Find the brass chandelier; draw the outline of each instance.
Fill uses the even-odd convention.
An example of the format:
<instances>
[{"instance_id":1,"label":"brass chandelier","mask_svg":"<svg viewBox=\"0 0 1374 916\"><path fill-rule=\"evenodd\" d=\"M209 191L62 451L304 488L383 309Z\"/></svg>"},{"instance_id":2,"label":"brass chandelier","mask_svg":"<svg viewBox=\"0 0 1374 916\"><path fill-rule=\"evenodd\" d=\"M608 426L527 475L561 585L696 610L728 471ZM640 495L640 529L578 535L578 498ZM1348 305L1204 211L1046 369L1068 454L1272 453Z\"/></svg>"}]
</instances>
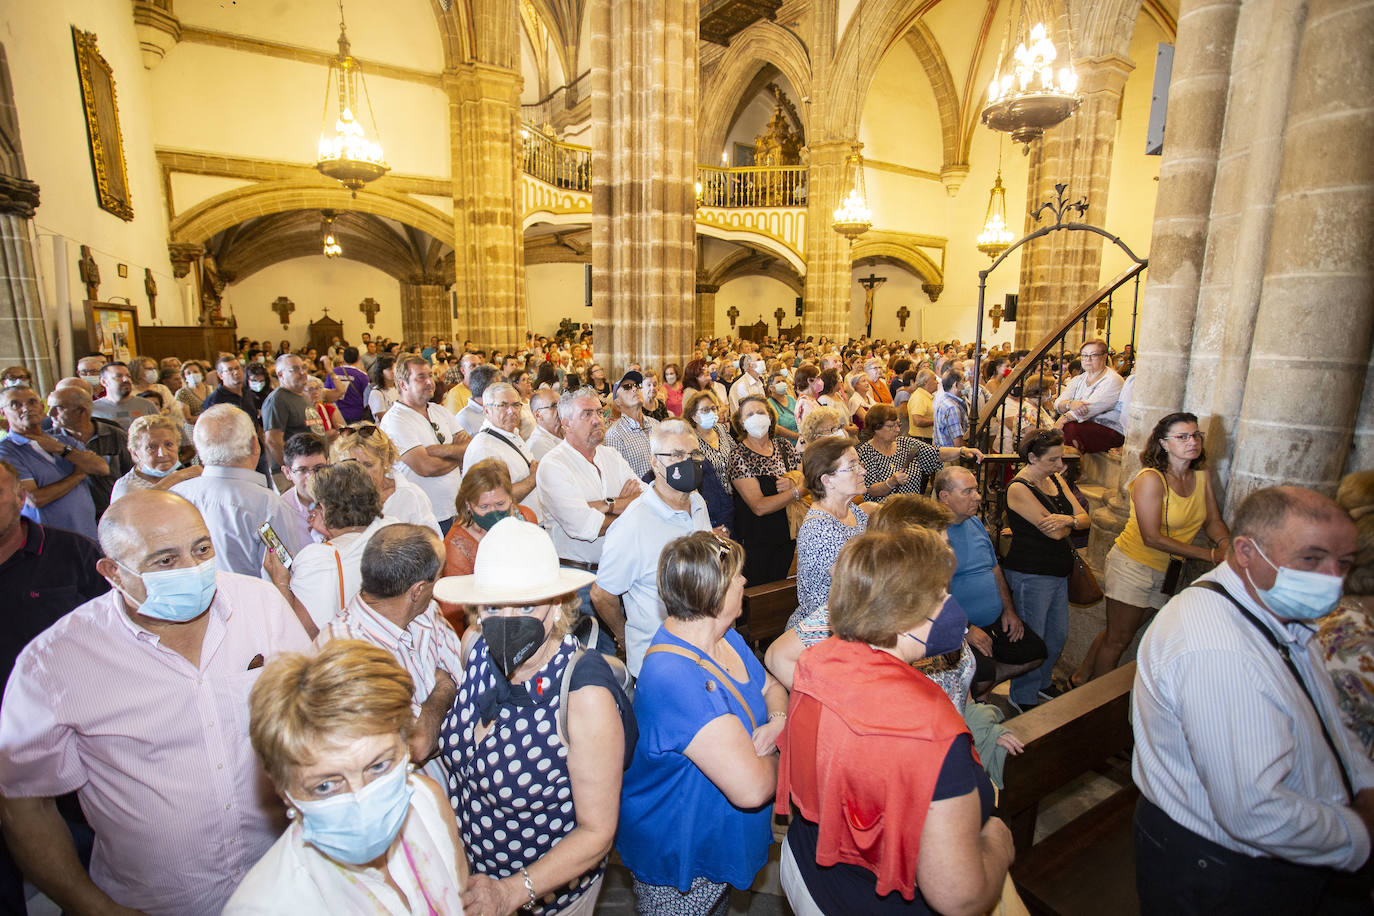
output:
<instances>
[{"instance_id":1,"label":"brass chandelier","mask_svg":"<svg viewBox=\"0 0 1374 916\"><path fill-rule=\"evenodd\" d=\"M1077 91L1078 79L1071 62L1072 56L1067 40L1064 66L1054 69L1059 53L1051 36L1053 10L1047 2L1042 10L1036 0L1021 0L1009 12L1008 25L998 66L988 91L988 103L981 114L982 122L993 130L1010 134L1012 140L1023 144L1023 153L1029 153L1029 143L1043 136L1044 131L1061 123L1076 111L1082 100ZM1018 42L1011 55L1005 54L1013 39Z\"/></svg>"},{"instance_id":2,"label":"brass chandelier","mask_svg":"<svg viewBox=\"0 0 1374 916\"><path fill-rule=\"evenodd\" d=\"M363 75L356 59L352 57L344 20L342 0L340 0L340 32L338 40L339 54L332 60L327 81L321 134L315 168L323 174L338 181L357 195L357 191L389 171L380 143L375 119ZM365 101L372 130L370 137L357 118L360 101ZM331 97L336 98L332 132L330 126Z\"/></svg>"}]
</instances>

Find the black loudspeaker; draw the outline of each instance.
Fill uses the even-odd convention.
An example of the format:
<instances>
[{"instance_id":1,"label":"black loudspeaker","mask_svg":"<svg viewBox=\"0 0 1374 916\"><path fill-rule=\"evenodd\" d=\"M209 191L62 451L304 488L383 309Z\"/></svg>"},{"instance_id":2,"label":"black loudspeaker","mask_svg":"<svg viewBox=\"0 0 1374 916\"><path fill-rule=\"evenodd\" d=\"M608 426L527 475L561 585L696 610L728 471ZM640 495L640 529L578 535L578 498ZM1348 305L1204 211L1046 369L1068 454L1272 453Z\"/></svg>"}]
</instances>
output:
<instances>
[{"instance_id":1,"label":"black loudspeaker","mask_svg":"<svg viewBox=\"0 0 1374 916\"><path fill-rule=\"evenodd\" d=\"M585 307L590 308L593 306L592 292L592 265L587 263L584 267L584 291Z\"/></svg>"},{"instance_id":2,"label":"black loudspeaker","mask_svg":"<svg viewBox=\"0 0 1374 916\"><path fill-rule=\"evenodd\" d=\"M1003 320L1007 322L1016 322L1018 299L1018 294L1006 294L1005 296Z\"/></svg>"},{"instance_id":3,"label":"black loudspeaker","mask_svg":"<svg viewBox=\"0 0 1374 916\"><path fill-rule=\"evenodd\" d=\"M795 317L799 318L803 316L803 301L802 297L797 297L795 301Z\"/></svg>"}]
</instances>

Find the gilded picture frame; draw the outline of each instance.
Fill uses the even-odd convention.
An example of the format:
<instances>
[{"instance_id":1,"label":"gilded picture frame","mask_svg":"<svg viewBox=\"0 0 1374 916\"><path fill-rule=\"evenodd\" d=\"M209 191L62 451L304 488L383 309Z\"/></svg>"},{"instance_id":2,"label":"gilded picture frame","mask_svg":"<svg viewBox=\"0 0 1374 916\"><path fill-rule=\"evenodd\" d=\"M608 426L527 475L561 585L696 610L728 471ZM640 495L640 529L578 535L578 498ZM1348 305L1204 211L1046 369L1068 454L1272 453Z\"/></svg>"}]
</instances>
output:
<instances>
[{"instance_id":1,"label":"gilded picture frame","mask_svg":"<svg viewBox=\"0 0 1374 916\"><path fill-rule=\"evenodd\" d=\"M128 182L128 175L118 114L116 94L112 68L99 52L95 33L83 31L73 26L72 32L99 207L126 221L131 221L134 216Z\"/></svg>"}]
</instances>

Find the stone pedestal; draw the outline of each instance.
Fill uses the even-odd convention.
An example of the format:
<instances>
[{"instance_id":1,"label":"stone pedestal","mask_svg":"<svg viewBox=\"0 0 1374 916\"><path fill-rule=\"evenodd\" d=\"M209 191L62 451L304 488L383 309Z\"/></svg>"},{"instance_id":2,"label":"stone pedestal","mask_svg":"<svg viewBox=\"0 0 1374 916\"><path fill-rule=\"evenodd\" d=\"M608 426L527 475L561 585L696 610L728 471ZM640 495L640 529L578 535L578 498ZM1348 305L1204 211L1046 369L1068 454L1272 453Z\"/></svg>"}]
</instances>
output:
<instances>
[{"instance_id":1,"label":"stone pedestal","mask_svg":"<svg viewBox=\"0 0 1374 916\"><path fill-rule=\"evenodd\" d=\"M447 286L438 278L420 276L411 278L401 284L402 335L405 340L415 342L427 342L431 337L448 338L452 322Z\"/></svg>"},{"instance_id":2,"label":"stone pedestal","mask_svg":"<svg viewBox=\"0 0 1374 916\"><path fill-rule=\"evenodd\" d=\"M39 188L36 183L20 178L0 175L0 365L22 364L29 369L37 386L44 391L50 390L60 375L53 353L39 296L35 254L30 222L39 203Z\"/></svg>"},{"instance_id":3,"label":"stone pedestal","mask_svg":"<svg viewBox=\"0 0 1374 916\"><path fill-rule=\"evenodd\" d=\"M1055 184L1065 183L1071 200L1087 197L1089 209L1079 221L1104 227L1114 145L1122 91L1135 64L1117 54L1075 62L1083 101L1077 113L1031 146L1027 196L1029 209L1056 198ZM1021 263L1020 298L1014 345L1019 348L1033 348L1099 287L1103 238L1091 232L1057 232L1026 245ZM1024 229L1028 233L1049 223L1054 217L1047 212L1039 223L1027 216ZM1077 337L1070 337L1070 347L1082 341Z\"/></svg>"},{"instance_id":4,"label":"stone pedestal","mask_svg":"<svg viewBox=\"0 0 1374 916\"><path fill-rule=\"evenodd\" d=\"M861 146L850 141L825 141L809 144L808 197L806 244L807 274L805 280L803 326L803 334L842 340L849 337L851 270L850 243L832 229L833 214L847 192L847 158Z\"/></svg>"},{"instance_id":5,"label":"stone pedestal","mask_svg":"<svg viewBox=\"0 0 1374 916\"><path fill-rule=\"evenodd\" d=\"M695 0L604 0L591 6L592 220L592 289L595 329L595 357L612 375L632 361L655 367L671 361L683 362L690 352L696 323L695 207L698 21L699 7Z\"/></svg>"},{"instance_id":6,"label":"stone pedestal","mask_svg":"<svg viewBox=\"0 0 1374 916\"><path fill-rule=\"evenodd\" d=\"M519 95L522 77L514 70L475 62L445 71L443 82L449 97L455 234L455 280L459 303L459 318L455 321L446 317L437 335L458 340L470 338L482 349L512 351L524 343L526 318L523 299L523 238L519 210Z\"/></svg>"}]
</instances>

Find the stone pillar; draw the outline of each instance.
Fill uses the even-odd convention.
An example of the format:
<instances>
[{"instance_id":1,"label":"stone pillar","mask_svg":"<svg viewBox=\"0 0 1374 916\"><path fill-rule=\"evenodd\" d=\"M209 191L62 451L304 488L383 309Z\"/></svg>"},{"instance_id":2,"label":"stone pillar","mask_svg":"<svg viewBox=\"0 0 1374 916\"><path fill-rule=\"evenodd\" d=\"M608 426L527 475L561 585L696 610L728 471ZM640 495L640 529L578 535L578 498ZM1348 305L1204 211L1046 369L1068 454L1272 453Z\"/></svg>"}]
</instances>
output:
<instances>
[{"instance_id":1,"label":"stone pillar","mask_svg":"<svg viewBox=\"0 0 1374 916\"><path fill-rule=\"evenodd\" d=\"M1031 147L1027 199L1029 209L1056 198L1055 184L1066 183L1069 199L1087 198L1089 209L1078 221L1104 227L1113 154L1122 90L1135 64L1120 55L1113 54L1074 62L1083 101L1077 112L1061 125L1050 130ZM1099 287L1103 238L1088 232L1057 232L1025 246L1021 262L1020 299L1014 346L1033 348ZM1024 230L1029 233L1054 219L1047 212L1038 223L1027 214ZM1079 338L1071 337L1070 345L1076 344Z\"/></svg>"},{"instance_id":2,"label":"stone pillar","mask_svg":"<svg viewBox=\"0 0 1374 916\"><path fill-rule=\"evenodd\" d=\"M695 288L696 298L696 316L693 340L704 337L709 339L715 337L715 298L720 286L704 281L703 273L699 271Z\"/></svg>"},{"instance_id":3,"label":"stone pillar","mask_svg":"<svg viewBox=\"0 0 1374 916\"><path fill-rule=\"evenodd\" d=\"M39 188L37 184L22 178L0 175L0 366L19 364L27 366L40 390L49 391L58 379L59 373L48 335L38 288L35 254L30 222L39 203Z\"/></svg>"},{"instance_id":4,"label":"stone pillar","mask_svg":"<svg viewBox=\"0 0 1374 916\"><path fill-rule=\"evenodd\" d=\"M596 358L614 375L632 360L654 368L670 361L683 361L690 352L695 325L696 254L695 211L698 22L699 8L695 0L604 0L591 6L592 226L592 287Z\"/></svg>"},{"instance_id":5,"label":"stone pillar","mask_svg":"<svg viewBox=\"0 0 1374 916\"><path fill-rule=\"evenodd\" d=\"M451 320L448 299L448 285L440 278L420 275L411 277L401 284L402 336L406 341L425 342L435 336L446 339L450 336ZM461 338L456 343L461 344Z\"/></svg>"},{"instance_id":6,"label":"stone pillar","mask_svg":"<svg viewBox=\"0 0 1374 916\"><path fill-rule=\"evenodd\" d=\"M1291 482L1333 493L1345 465L1370 358L1374 315L1374 180L1368 164L1374 141L1374 122L1369 119L1369 99L1374 96L1374 7L1361 0L1311 0L1307 7L1284 133L1283 164L1274 205L1273 228L1251 352L1228 500L1233 506L1256 488Z\"/></svg>"},{"instance_id":7,"label":"stone pillar","mask_svg":"<svg viewBox=\"0 0 1374 916\"><path fill-rule=\"evenodd\" d=\"M439 337L472 338L480 348L510 351L523 344L526 320L522 297L523 239L519 213L518 150L520 74L514 70L474 62L446 71L443 84L449 95L455 231L455 276L461 318L456 322L446 318Z\"/></svg>"},{"instance_id":8,"label":"stone pillar","mask_svg":"<svg viewBox=\"0 0 1374 916\"><path fill-rule=\"evenodd\" d=\"M862 145L849 141L823 141L809 144L807 216L805 245L807 269L804 294L803 334L842 340L849 338L850 298L852 269L851 244L832 229L833 215L848 190L847 158Z\"/></svg>"}]
</instances>

